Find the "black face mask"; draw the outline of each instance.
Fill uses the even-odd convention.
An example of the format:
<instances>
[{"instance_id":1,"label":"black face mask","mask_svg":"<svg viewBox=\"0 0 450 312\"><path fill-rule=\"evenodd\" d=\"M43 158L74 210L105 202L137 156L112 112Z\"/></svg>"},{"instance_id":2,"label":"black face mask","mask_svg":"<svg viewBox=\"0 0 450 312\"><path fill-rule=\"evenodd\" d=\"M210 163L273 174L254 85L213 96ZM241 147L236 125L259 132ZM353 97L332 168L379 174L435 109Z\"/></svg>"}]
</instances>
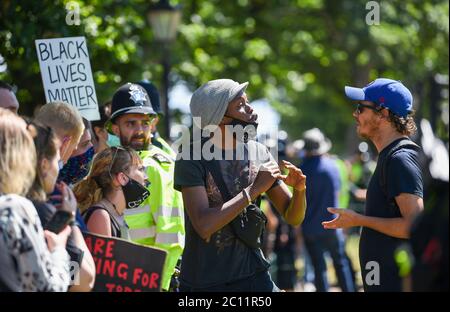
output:
<instances>
[{"instance_id":1,"label":"black face mask","mask_svg":"<svg viewBox=\"0 0 450 312\"><path fill-rule=\"evenodd\" d=\"M244 143L248 142L248 140L255 140L256 138L257 132L258 122L254 121L255 122L249 122L234 118L234 117L229 116L225 115L227 117L232 118L232 120L228 125L235 127L236 126L242 126L244 130L244 136L242 139Z\"/></svg>"},{"instance_id":2,"label":"black face mask","mask_svg":"<svg viewBox=\"0 0 450 312\"><path fill-rule=\"evenodd\" d=\"M149 197L150 193L148 189L135 180L127 176L129 180L126 185L122 186L122 188L125 198L126 203L126 207L127 209L131 209L139 207L145 200L145 199Z\"/></svg>"}]
</instances>

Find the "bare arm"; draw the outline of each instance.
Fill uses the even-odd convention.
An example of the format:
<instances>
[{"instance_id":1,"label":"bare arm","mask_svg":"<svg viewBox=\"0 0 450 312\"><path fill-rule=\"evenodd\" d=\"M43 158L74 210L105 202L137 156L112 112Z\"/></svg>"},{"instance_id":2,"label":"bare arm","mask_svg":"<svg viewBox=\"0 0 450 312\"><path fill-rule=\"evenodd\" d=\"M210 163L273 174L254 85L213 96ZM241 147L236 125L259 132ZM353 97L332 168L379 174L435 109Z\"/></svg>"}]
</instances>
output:
<instances>
[{"instance_id":1,"label":"bare arm","mask_svg":"<svg viewBox=\"0 0 450 312\"><path fill-rule=\"evenodd\" d=\"M400 210L402 217L398 218L382 218L365 216L346 209L329 208L330 213L335 213L339 214L336 218L330 221L321 223L327 229L346 228L356 226L362 226L370 228L389 236L406 239L409 238L409 232L411 224L414 219L423 209L423 199L413 194L402 193L395 198Z\"/></svg>"},{"instance_id":2,"label":"bare arm","mask_svg":"<svg viewBox=\"0 0 450 312\"><path fill-rule=\"evenodd\" d=\"M86 244L82 234L78 226L73 226L72 229L73 240L74 240L76 246L84 252L81 264L80 271L80 277L78 285L74 285L69 288L69 291L74 292L86 292L91 291L94 285L96 270L94 261L92 256Z\"/></svg>"},{"instance_id":3,"label":"bare arm","mask_svg":"<svg viewBox=\"0 0 450 312\"><path fill-rule=\"evenodd\" d=\"M287 223L291 225L296 226L300 225L303 221L305 216L306 208L306 202L305 189L301 190L294 189L293 196L290 192L286 185L283 183L278 186L268 191L267 194L270 199L273 203L275 207L280 214L285 219Z\"/></svg>"},{"instance_id":4,"label":"bare arm","mask_svg":"<svg viewBox=\"0 0 450 312\"><path fill-rule=\"evenodd\" d=\"M182 192L185 208L195 230L203 239L208 240L211 235L233 220L248 204L247 199L242 192L241 192L229 201L218 207L209 207L209 203L206 191L204 186L195 186L193 187L183 187Z\"/></svg>"},{"instance_id":5,"label":"bare arm","mask_svg":"<svg viewBox=\"0 0 450 312\"><path fill-rule=\"evenodd\" d=\"M108 236L106 237L110 237L112 236L111 229L111 221L108 212L102 209L96 209L92 214L87 223L88 230L93 233Z\"/></svg>"},{"instance_id":6,"label":"bare arm","mask_svg":"<svg viewBox=\"0 0 450 312\"><path fill-rule=\"evenodd\" d=\"M181 191L183 195L184 206L195 230L203 239L208 240L211 235L219 230L232 221L248 204L248 198L241 192L231 199L218 207L209 207L208 196L204 186L193 186L191 187L183 187ZM255 179L252 184L245 189L253 202L256 198L261 194L267 191L272 184L280 175L280 171L277 164L273 161L261 166Z\"/></svg>"},{"instance_id":7,"label":"bare arm","mask_svg":"<svg viewBox=\"0 0 450 312\"><path fill-rule=\"evenodd\" d=\"M221 206L217 207L209 207L209 203L206 191L204 186L194 186L190 187L183 187L182 192L184 205L194 228L203 239L208 240L211 235L233 220L248 204L248 198L241 192L231 199L226 202ZM280 172L277 164L273 162L269 162L260 167L257 176L252 184L246 188L251 200L255 200L259 195L267 191L269 188L280 175Z\"/></svg>"},{"instance_id":8,"label":"bare arm","mask_svg":"<svg viewBox=\"0 0 450 312\"><path fill-rule=\"evenodd\" d=\"M379 218L363 216L361 221L361 225L390 236L404 239L409 238L409 234L410 227L416 215L423 210L423 199L415 195L411 194L402 193L395 198L400 210L402 217L398 218Z\"/></svg>"},{"instance_id":9,"label":"bare arm","mask_svg":"<svg viewBox=\"0 0 450 312\"><path fill-rule=\"evenodd\" d=\"M289 225L299 226L304 220L306 209L306 177L299 168L286 161L283 161L283 166L290 171L286 176L281 175L279 179L283 181L280 185L268 191L267 194L277 210L283 217ZM286 185L286 184L294 188L294 192L292 196Z\"/></svg>"}]
</instances>

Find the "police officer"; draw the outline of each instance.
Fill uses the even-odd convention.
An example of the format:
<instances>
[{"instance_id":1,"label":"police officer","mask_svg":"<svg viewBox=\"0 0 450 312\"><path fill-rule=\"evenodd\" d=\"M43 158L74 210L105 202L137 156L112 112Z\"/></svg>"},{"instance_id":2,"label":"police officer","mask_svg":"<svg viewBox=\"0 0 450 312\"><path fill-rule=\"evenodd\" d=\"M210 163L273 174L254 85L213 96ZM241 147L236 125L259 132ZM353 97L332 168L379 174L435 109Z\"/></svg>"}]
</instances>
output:
<instances>
[{"instance_id":1,"label":"police officer","mask_svg":"<svg viewBox=\"0 0 450 312\"><path fill-rule=\"evenodd\" d=\"M147 92L139 84L125 83L115 93L112 100L111 116L106 125L107 131L120 138L121 145L135 149L143 161L148 178L151 183L149 187L150 195L139 208L128 210L126 214L126 220L130 228L130 235L133 241L146 245L161 248L168 251L162 281L162 290L168 290L171 276L174 272L175 266L183 251L185 234L183 204L181 193L173 189L174 165L173 158L161 149L153 145L151 141L152 134L151 129L156 113L153 109Z\"/></svg>"}]
</instances>

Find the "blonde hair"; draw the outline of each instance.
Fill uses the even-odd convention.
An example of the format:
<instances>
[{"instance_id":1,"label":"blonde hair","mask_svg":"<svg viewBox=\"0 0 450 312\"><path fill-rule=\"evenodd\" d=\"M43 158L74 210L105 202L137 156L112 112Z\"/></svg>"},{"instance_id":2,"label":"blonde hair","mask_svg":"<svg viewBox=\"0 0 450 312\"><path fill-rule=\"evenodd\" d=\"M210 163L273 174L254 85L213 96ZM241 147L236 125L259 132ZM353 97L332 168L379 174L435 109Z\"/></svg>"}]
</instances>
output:
<instances>
[{"instance_id":1,"label":"blonde hair","mask_svg":"<svg viewBox=\"0 0 450 312\"><path fill-rule=\"evenodd\" d=\"M27 130L27 125L24 120L11 112L7 110L0 108L0 193L7 194L16 194L24 196L30 188L35 178L36 172L36 152L32 137Z\"/></svg>"},{"instance_id":2,"label":"blonde hair","mask_svg":"<svg viewBox=\"0 0 450 312\"><path fill-rule=\"evenodd\" d=\"M56 133L58 137L69 136L73 138L75 143L79 140L83 133L85 127L81 116L75 107L65 102L60 101L56 101L43 105L37 113L35 120L40 123L53 129Z\"/></svg>"},{"instance_id":3,"label":"blonde hair","mask_svg":"<svg viewBox=\"0 0 450 312\"><path fill-rule=\"evenodd\" d=\"M75 185L73 190L78 203L78 206L81 212L83 212L99 201L104 198L104 196L113 190L113 185L112 181L114 176L120 172L128 172L129 168L134 165L138 165L142 164L142 161L134 150L130 148L120 147L112 147L104 150L96 155L93 160L89 174L81 181Z\"/></svg>"}]
</instances>

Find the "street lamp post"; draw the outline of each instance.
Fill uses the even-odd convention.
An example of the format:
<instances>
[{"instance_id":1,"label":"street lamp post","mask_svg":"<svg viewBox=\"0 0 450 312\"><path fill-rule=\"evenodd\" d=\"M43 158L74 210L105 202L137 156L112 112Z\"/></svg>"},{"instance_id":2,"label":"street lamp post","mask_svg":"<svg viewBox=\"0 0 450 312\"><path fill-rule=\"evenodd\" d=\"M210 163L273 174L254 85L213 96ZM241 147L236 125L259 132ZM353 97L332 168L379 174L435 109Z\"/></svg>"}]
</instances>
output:
<instances>
[{"instance_id":1,"label":"street lamp post","mask_svg":"<svg viewBox=\"0 0 450 312\"><path fill-rule=\"evenodd\" d=\"M181 18L181 11L179 6L171 6L168 0L160 0L156 5L150 8L147 17L152 27L155 38L161 45L162 49L162 64L163 68L162 91L162 100L164 112L164 128L166 137L170 138L170 117L168 91L170 83L169 78L170 69L171 65L170 60L170 46L173 42L175 40L177 31Z\"/></svg>"}]
</instances>

